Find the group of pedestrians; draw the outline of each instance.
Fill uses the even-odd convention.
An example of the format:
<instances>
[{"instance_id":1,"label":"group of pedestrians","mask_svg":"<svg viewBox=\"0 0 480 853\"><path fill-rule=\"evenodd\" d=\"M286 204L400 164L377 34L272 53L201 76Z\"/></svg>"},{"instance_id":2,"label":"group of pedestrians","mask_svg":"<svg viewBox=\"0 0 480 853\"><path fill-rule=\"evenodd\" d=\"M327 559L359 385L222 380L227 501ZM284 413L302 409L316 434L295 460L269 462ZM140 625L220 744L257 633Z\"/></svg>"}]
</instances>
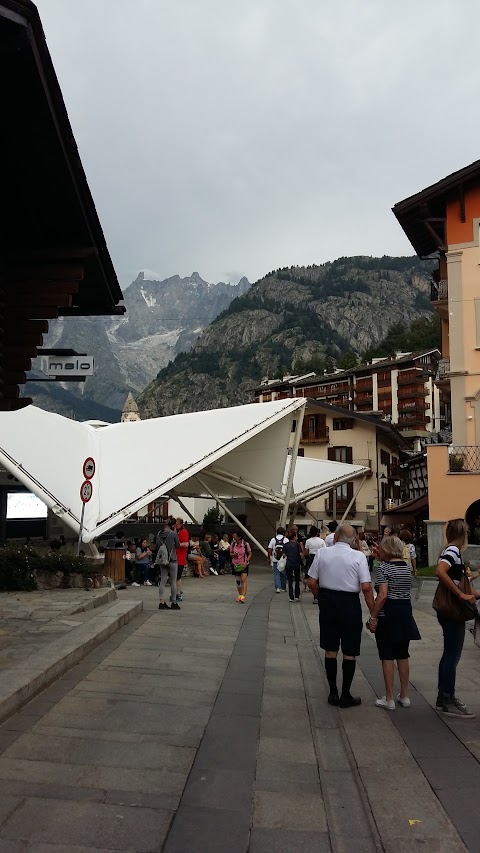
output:
<instances>
[{"instance_id":1,"label":"group of pedestrians","mask_svg":"<svg viewBox=\"0 0 480 853\"><path fill-rule=\"evenodd\" d=\"M376 706L392 711L396 708L396 701L401 707L409 708L409 643L422 638L413 616L411 601L412 563L406 556L405 542L396 535L384 536L378 546L378 563L375 598L368 562L355 530L350 524L340 524L334 533L332 546L319 548L308 570L307 583L319 605L320 645L325 653L325 669L329 687L328 704L346 708L361 705L361 699L352 695L351 688L361 644L363 625L360 593L364 598L370 614L366 627L374 634L384 677L385 695L376 700ZM436 709L443 714L467 719L475 717L455 694L456 669L460 660L465 634L465 622L474 617L476 600L480 595L472 586L462 559L462 552L467 543L467 528L463 519L454 519L446 524L446 547L440 555L436 573L440 583L433 603L443 633L444 643L443 654L439 664ZM339 691L337 655L341 648L343 657L341 686ZM395 699L394 690L395 662L399 673L400 690ZM282 535L280 528L276 539Z\"/></svg>"}]
</instances>

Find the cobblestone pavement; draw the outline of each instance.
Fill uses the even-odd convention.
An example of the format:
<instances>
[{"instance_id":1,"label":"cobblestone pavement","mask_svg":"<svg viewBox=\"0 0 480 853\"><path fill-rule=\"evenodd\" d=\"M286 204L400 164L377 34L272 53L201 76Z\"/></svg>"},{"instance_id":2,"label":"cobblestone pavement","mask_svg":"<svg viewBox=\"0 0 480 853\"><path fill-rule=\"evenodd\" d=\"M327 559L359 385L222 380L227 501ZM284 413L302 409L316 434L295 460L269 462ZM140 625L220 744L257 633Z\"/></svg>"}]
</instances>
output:
<instances>
[{"instance_id":1,"label":"cobblestone pavement","mask_svg":"<svg viewBox=\"0 0 480 853\"><path fill-rule=\"evenodd\" d=\"M423 638L412 654L413 708L388 714L373 705L381 674L374 644L367 633L353 688L363 699L362 707L341 711L326 704L326 684L318 648L318 612L307 592L299 604L290 604L286 595L275 595L266 569L251 572L247 605L236 604L232 577L185 581L185 598L179 612L157 611L157 589L140 589L134 593L144 601L144 611L0 728L0 850L4 853L84 853L122 851L183 853L309 853L353 851L459 851L480 849L473 831L476 799L480 721L446 724L432 708L440 640L437 622L421 601L418 616ZM459 686L468 702L480 676L478 649L466 648ZM131 588L118 596L135 596Z\"/></svg>"}]
</instances>

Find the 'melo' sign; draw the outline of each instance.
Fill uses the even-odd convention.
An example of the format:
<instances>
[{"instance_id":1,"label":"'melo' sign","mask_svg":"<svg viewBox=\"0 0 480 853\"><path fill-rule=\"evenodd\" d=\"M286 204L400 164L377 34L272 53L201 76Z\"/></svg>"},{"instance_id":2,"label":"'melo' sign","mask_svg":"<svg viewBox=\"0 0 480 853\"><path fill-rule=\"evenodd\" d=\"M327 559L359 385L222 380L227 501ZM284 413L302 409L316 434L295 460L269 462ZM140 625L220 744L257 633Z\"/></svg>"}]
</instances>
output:
<instances>
[{"instance_id":1,"label":"'melo' sign","mask_svg":"<svg viewBox=\"0 0 480 853\"><path fill-rule=\"evenodd\" d=\"M94 371L94 358L84 355L80 356L50 356L47 360L47 375L56 377L69 376L85 377L93 375Z\"/></svg>"}]
</instances>

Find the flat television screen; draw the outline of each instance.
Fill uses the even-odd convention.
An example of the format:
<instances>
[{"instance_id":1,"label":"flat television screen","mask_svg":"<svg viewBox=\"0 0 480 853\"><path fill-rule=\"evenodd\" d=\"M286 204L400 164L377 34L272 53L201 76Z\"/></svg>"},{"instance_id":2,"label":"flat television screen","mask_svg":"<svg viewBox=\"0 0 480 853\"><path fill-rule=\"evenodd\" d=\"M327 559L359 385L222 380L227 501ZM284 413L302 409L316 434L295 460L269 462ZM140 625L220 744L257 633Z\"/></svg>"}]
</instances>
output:
<instances>
[{"instance_id":1,"label":"flat television screen","mask_svg":"<svg viewBox=\"0 0 480 853\"><path fill-rule=\"evenodd\" d=\"M26 492L9 492L7 495L7 519L35 519L46 518L48 509L46 505L38 497L32 493Z\"/></svg>"}]
</instances>

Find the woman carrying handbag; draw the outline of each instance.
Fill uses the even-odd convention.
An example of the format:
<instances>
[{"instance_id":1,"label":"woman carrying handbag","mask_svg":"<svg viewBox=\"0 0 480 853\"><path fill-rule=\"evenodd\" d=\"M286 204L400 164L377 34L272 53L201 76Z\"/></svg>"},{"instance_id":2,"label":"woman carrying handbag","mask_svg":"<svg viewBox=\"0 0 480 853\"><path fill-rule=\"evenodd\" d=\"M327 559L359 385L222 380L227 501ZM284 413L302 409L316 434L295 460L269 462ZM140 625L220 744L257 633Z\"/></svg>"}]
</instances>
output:
<instances>
[{"instance_id":1,"label":"woman carrying handbag","mask_svg":"<svg viewBox=\"0 0 480 853\"><path fill-rule=\"evenodd\" d=\"M447 522L445 533L447 545L440 555L436 572L439 582L432 606L436 610L438 620L443 632L444 642L443 654L439 664L438 681L438 694L436 702L436 710L444 714L458 718L472 719L476 716L455 696L456 669L460 660L464 642L465 630L465 622L473 618L476 611L475 603L480 594L472 588L463 563L461 553L467 545L467 527L464 519L454 519Z\"/></svg>"}]
</instances>

